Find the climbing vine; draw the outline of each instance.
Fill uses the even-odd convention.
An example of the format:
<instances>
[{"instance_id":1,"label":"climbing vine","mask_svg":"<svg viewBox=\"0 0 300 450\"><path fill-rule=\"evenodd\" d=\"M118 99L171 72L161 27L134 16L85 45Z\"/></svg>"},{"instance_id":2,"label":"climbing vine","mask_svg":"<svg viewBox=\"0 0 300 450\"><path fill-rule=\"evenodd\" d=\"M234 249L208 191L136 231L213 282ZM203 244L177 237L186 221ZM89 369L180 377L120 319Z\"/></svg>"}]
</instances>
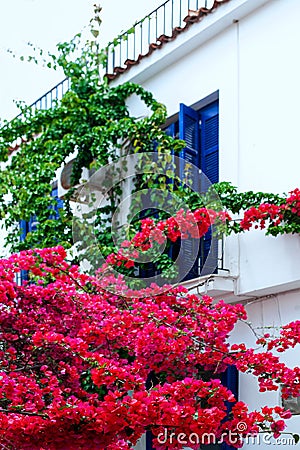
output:
<instances>
[{"instance_id":1,"label":"climbing vine","mask_svg":"<svg viewBox=\"0 0 300 450\"><path fill-rule=\"evenodd\" d=\"M288 197L268 193L254 192L239 193L236 188L226 181L213 185L206 195L199 195L177 176L175 168L172 164L172 154L179 154L184 147L184 142L168 136L163 130L167 115L166 107L140 86L132 83L125 83L114 87L99 78L99 65L106 63L106 53L95 39L88 41L82 47L79 33L70 42L57 44L57 55L48 55L50 61L44 63L52 68L61 67L70 81L70 87L61 100L56 102L52 108L47 110L33 110L22 106L22 115L9 122L5 122L0 131L0 159L2 163L0 178L0 214L7 233L6 245L14 251L36 247L42 248L60 244L69 249L72 245L72 204L76 187L81 181L83 168L94 170L107 164L128 153L146 153L155 151L163 157L163 164L168 165L165 176L144 174L136 178L134 186L171 191L192 211L205 207L219 211L223 209L233 214L246 213L242 220L226 220L226 230L223 223L218 232L237 233L251 227L250 222L258 221L255 226L266 229L266 234L300 233L300 217L292 207L282 207ZM97 210L94 232L104 255L109 255L114 249L111 233L111 218L120 201L123 186L118 185L111 194L108 203ZM72 156L74 160L71 179L73 187L63 198L63 209L51 194L53 181L57 178L57 172ZM126 103L127 99L135 93L151 111L150 116L140 118L131 115ZM95 16L91 21L91 31L94 38L98 35L97 27L101 24L100 13L102 8L96 7ZM21 239L20 221L27 222L33 219L37 227ZM136 235L140 225L140 216L135 214L129 239ZM160 268L168 269L168 256L166 251L157 263ZM131 212L132 218L142 201L142 194L137 194ZM156 221L168 219L163 211L156 211ZM270 207L260 205L275 205L270 217ZM149 154L149 164L154 164Z\"/></svg>"},{"instance_id":2,"label":"climbing vine","mask_svg":"<svg viewBox=\"0 0 300 450\"><path fill-rule=\"evenodd\" d=\"M300 233L300 190L297 188L287 194L280 195L272 193L256 192L251 191L243 192L238 192L237 188L228 182L221 182L213 185L214 194L216 191L223 207L234 214L238 214L242 219L231 220L228 224L227 233L235 232L236 233L242 232L251 228L253 223L255 228L265 229L266 235L276 236L280 234L290 233L291 234Z\"/></svg>"},{"instance_id":3,"label":"climbing vine","mask_svg":"<svg viewBox=\"0 0 300 450\"><path fill-rule=\"evenodd\" d=\"M51 196L51 183L55 180L57 170L74 154L74 161L71 180L74 187L81 181L82 168L93 169L103 166L116 159L121 152L132 152L152 150L154 141L168 153L174 148L180 150L184 144L165 135L161 128L166 119L166 107L154 99L152 95L136 84L128 83L115 87L109 86L105 80L99 81L99 63L105 62L105 51L99 50L99 44L94 40L88 42L79 50L80 35L76 35L70 43L57 44L58 55L50 55L49 67L62 67L70 82L70 87L67 93L48 110L38 110L22 107L22 115L9 122L4 122L4 126L0 129L0 156L3 166L0 177L0 212L5 228L9 231L6 244L14 251L33 247L44 247L59 244L70 247L72 243L72 235L71 231L72 219L71 202L75 191L71 189L64 199L64 207L59 209L59 217L53 217L50 210L57 207L57 200ZM118 191L112 198L111 205L106 205L104 211L98 210L98 238L101 245L109 247L110 243L109 220L117 202ZM131 116L126 105L126 98L135 93L153 113L149 116L141 119ZM27 234L25 239L20 240L19 221L29 221L33 216L37 229ZM95 11L97 20L93 20L91 32L96 36L96 25L101 23L98 16L101 9ZM124 144L126 139L127 146L124 151ZM17 149L12 151L17 142Z\"/></svg>"}]
</instances>

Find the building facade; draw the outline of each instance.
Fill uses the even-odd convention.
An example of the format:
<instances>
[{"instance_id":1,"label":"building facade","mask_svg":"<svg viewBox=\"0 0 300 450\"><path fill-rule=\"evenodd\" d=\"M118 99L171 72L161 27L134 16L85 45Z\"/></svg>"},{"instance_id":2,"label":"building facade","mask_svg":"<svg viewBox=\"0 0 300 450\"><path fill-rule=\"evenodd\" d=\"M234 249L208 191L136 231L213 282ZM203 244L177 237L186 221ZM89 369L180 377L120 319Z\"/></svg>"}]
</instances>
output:
<instances>
[{"instance_id":1,"label":"building facade","mask_svg":"<svg viewBox=\"0 0 300 450\"><path fill-rule=\"evenodd\" d=\"M166 105L169 117L167 123L168 132L188 141L185 124L190 120L194 129L194 141L189 143L183 156L201 169L212 182L229 181L241 191L249 190L281 193L290 191L299 185L300 146L298 135L298 114L300 67L298 56L300 0L244 0L194 1L168 0L162 5L158 2L150 2L154 9L149 15L149 3L132 0L128 7L117 5L117 1L110 0L109 4L104 4L104 20L115 24L114 17L118 8L130 24L138 20L137 13L146 18L137 23L126 39L119 37L119 43L109 48L106 73L112 85L130 81L140 84L154 94L155 98ZM216 250L223 263L215 270L197 273L182 283L200 294L207 293L217 300L221 298L228 302L243 302L252 326L267 330L300 318L300 235L265 236L262 230L254 230L243 234L229 236ZM239 375L238 397L254 409L260 406L281 404L280 392L259 393L255 378L249 375ZM235 341L255 345L255 336L246 324L240 323L234 334ZM299 364L299 349L284 353L283 359L292 367ZM297 433L300 425L299 416L295 413L288 423L288 432ZM270 442L247 442L245 448L269 449ZM149 450L152 444L145 439L136 448ZM129 101L132 109L138 111L140 107L138 100L133 98ZM291 441L286 441L285 449L295 448Z\"/></svg>"}]
</instances>

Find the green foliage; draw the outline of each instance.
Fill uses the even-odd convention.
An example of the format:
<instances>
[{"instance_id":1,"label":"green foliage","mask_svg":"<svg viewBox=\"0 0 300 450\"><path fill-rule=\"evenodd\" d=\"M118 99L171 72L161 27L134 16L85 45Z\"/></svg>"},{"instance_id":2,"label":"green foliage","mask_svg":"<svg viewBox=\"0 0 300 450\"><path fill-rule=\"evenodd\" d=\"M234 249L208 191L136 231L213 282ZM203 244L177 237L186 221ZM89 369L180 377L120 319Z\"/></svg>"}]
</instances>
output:
<instances>
[{"instance_id":1,"label":"green foliage","mask_svg":"<svg viewBox=\"0 0 300 450\"><path fill-rule=\"evenodd\" d=\"M89 393L94 393L98 394L98 399L103 402L104 397L107 395L108 391L106 385L96 386L93 382L91 375L91 370L86 370L88 371L83 371L81 375L81 385L84 390Z\"/></svg>"},{"instance_id":2,"label":"green foliage","mask_svg":"<svg viewBox=\"0 0 300 450\"><path fill-rule=\"evenodd\" d=\"M286 194L282 196L272 193L256 192L250 191L242 192L238 192L236 187L229 182L222 182L213 184L204 198L207 206L209 203L215 210L219 209L212 199L217 193L218 199L218 204L233 214L239 214L248 209L259 206L264 203L280 206L286 204ZM300 218L298 214L292 212L291 208L283 209L283 222L277 225L271 222L268 225L265 232L268 235L276 236L280 234L300 234ZM243 232L239 223L240 219L236 219L227 224L226 234Z\"/></svg>"},{"instance_id":3,"label":"green foliage","mask_svg":"<svg viewBox=\"0 0 300 450\"><path fill-rule=\"evenodd\" d=\"M99 45L95 40L89 41L80 49L80 33L70 41L57 45L58 55L50 55L50 62L43 58L43 63L52 67L61 66L70 81L70 90L49 110L33 110L22 106L22 116L4 124L0 131L0 160L4 165L0 177L0 214L4 221L6 229L10 230L6 243L13 251L33 247L46 247L61 244L67 247L72 244L72 215L70 205L72 198L72 192L64 199L64 208L60 210L60 219L53 220L49 211L55 201L51 196L51 183L55 180L57 171L71 155L76 155L71 180L74 186L79 183L83 168L96 169L116 159L121 152L141 152L153 151L153 142L170 154L172 148L182 148L182 144L165 135L161 128L166 119L166 107L154 99L152 94L135 84L128 83L112 88L104 81L99 81L99 64L105 62L105 51L99 50ZM117 205L121 192L116 189L111 198L111 205L97 212L97 226L96 233L105 255L112 251L110 224L111 215ZM126 99L133 94L137 94L152 112L152 116L141 119L131 116L126 105ZM37 230L27 235L25 241L20 242L19 220L29 221L34 215L36 219ZM98 15L102 8L98 8L90 26L94 29L102 22ZM22 141L17 151L13 152L9 161L10 149L21 137ZM44 58L42 49L34 49L38 54ZM126 139L127 145L124 151L123 144Z\"/></svg>"},{"instance_id":4,"label":"green foliage","mask_svg":"<svg viewBox=\"0 0 300 450\"><path fill-rule=\"evenodd\" d=\"M220 199L223 206L227 209L233 213L238 213L242 210L245 210L251 207L256 207L263 203L270 203L278 205L284 203L285 198L275 194L271 193L256 192L250 191L239 193L237 192L237 188L229 182L221 182L213 185L213 191L217 193Z\"/></svg>"},{"instance_id":5,"label":"green foliage","mask_svg":"<svg viewBox=\"0 0 300 450\"><path fill-rule=\"evenodd\" d=\"M97 169L129 153L145 153L154 151L163 156L157 163L150 156L148 161L143 160L144 173L136 177L135 184L140 189L152 189L154 202L157 190L165 192L164 205L172 210L175 203L178 209L183 205L193 210L203 206L219 210L224 207L234 214L253 206L257 206L263 202L281 204L284 199L276 194L249 191L244 193L238 193L236 188L226 181L213 185L206 195L200 195L187 186L190 172L185 173L186 180L179 180L171 154L178 154L185 146L185 142L168 136L163 130L167 115L166 107L154 99L153 95L137 84L125 83L112 88L106 80L100 81L99 66L105 64L107 52L100 49L99 44L95 39L98 35L101 8L95 5L95 15L89 23L94 38L82 46L80 33L76 35L71 41L57 44L57 55L48 54L46 60L43 50L31 46L37 54L28 58L38 64L41 57L43 65L53 68L61 67L71 83L68 92L48 110L33 110L20 104L23 115L9 122L5 121L0 131L0 159L2 166L0 177L0 216L9 232L6 243L13 251L34 247L48 247L60 244L68 248L72 245L72 216L71 204L75 188L71 189L64 199L64 208L59 210L59 219L53 218L51 212L56 200L51 197L51 183L55 180L57 171L69 157L75 157L71 181L74 187L80 183L83 168ZM100 246L102 254L106 256L114 250L111 228L111 218L122 197L122 185L118 185L110 194L109 203L97 210L93 231L96 237L96 244ZM149 117L139 118L131 116L125 101L133 94L137 95L153 113ZM300 219L287 212L284 226L268 228L268 234L291 233L300 232ZM138 228L143 196L138 192L131 206L131 221L129 235L134 235ZM165 251L156 261L156 268L171 278L176 274ZM20 241L19 221L29 221L33 216L38 226L35 232L28 233L24 241ZM83 240L80 250L85 248L88 260L93 261L97 252ZM238 221L232 221L227 228L227 233L241 231ZM157 211L157 220L166 218L165 211ZM11 154L10 148L21 140L19 148ZM110 45L118 45L120 36ZM147 173L147 167L152 168L152 173ZM157 177L152 174L157 170Z\"/></svg>"}]
</instances>

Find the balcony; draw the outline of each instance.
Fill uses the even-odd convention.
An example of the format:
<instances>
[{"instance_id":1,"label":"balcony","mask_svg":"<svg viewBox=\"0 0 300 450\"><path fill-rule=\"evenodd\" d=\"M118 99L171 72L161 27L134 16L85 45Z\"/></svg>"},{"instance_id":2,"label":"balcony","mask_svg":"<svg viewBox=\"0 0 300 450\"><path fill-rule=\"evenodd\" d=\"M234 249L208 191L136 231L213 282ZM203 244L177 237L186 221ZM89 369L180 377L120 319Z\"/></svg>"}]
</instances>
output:
<instances>
[{"instance_id":1,"label":"balcony","mask_svg":"<svg viewBox=\"0 0 300 450\"><path fill-rule=\"evenodd\" d=\"M201 21L204 17L212 12L220 5L230 0L167 0L157 8L135 23L130 29L116 37L113 41L108 44L105 50L107 55L106 66L103 71L103 75L111 80L140 62L145 57L149 56L154 50L159 49L166 43L175 39L177 35L185 31L194 23ZM60 100L70 87L70 80L65 78L28 107L33 111L52 108L56 102ZM21 112L17 117L23 117Z\"/></svg>"},{"instance_id":2,"label":"balcony","mask_svg":"<svg viewBox=\"0 0 300 450\"><path fill-rule=\"evenodd\" d=\"M57 102L61 100L70 87L70 82L69 78L66 78L63 80L47 92L28 107L33 113L37 110L44 110L51 109ZM22 118L23 114L21 112L16 118Z\"/></svg>"},{"instance_id":3,"label":"balcony","mask_svg":"<svg viewBox=\"0 0 300 450\"><path fill-rule=\"evenodd\" d=\"M167 0L156 9L134 24L133 27L120 35L107 45L107 56L106 75L110 81L128 69L132 66L139 63L141 59L148 56L155 50L161 48L164 44L173 40L181 33L189 28L191 24L199 21L213 10L220 4L227 0L216 2L213 0Z\"/></svg>"}]
</instances>

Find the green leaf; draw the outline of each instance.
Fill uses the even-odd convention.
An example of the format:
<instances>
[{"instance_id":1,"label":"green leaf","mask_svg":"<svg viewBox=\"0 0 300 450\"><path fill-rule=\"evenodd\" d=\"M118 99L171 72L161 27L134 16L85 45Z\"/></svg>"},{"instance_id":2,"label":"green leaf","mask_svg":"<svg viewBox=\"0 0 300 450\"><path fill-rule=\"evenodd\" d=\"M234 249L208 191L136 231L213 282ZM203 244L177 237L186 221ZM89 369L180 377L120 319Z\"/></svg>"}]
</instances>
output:
<instances>
[{"instance_id":1,"label":"green leaf","mask_svg":"<svg viewBox=\"0 0 300 450\"><path fill-rule=\"evenodd\" d=\"M94 37L97 38L99 34L99 30L95 29L91 29L91 32Z\"/></svg>"},{"instance_id":2,"label":"green leaf","mask_svg":"<svg viewBox=\"0 0 300 450\"><path fill-rule=\"evenodd\" d=\"M174 178L175 176L175 174L173 170L167 170L166 172L166 176L169 178Z\"/></svg>"}]
</instances>

